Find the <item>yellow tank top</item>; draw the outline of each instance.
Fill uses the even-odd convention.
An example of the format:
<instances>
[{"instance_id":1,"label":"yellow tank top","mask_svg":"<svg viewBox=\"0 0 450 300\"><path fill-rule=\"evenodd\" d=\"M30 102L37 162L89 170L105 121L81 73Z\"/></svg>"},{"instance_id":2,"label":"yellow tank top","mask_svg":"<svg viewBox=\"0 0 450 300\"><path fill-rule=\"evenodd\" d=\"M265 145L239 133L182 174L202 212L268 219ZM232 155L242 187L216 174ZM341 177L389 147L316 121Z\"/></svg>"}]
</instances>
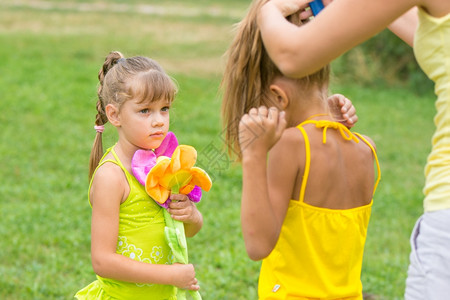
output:
<instances>
[{"instance_id":1,"label":"yellow tank top","mask_svg":"<svg viewBox=\"0 0 450 300\"><path fill-rule=\"evenodd\" d=\"M362 299L362 284L360 278L365 240L371 211L372 201L367 205L350 209L332 209L315 207L304 202L304 196L310 168L310 157L311 153L308 136L302 126L306 123L314 123L319 127L323 127L323 142L326 143L326 130L331 127L341 131L341 135L348 140L360 141L344 125L335 122L311 120L304 122L296 127L302 132L305 141L306 155L305 168L299 200L291 200L285 217L277 244L269 256L263 260L260 274L258 291L259 299ZM377 156L371 144L360 135L355 134L372 149L378 169L378 176L374 189L375 190L380 178L380 171Z\"/></svg>"},{"instance_id":2,"label":"yellow tank top","mask_svg":"<svg viewBox=\"0 0 450 300\"><path fill-rule=\"evenodd\" d=\"M449 180L450 176L450 14L441 18L435 18L426 13L423 9L419 8L419 25L415 35L414 46L414 50L417 61L423 70L427 75L435 84L435 92L437 96L436 106L437 112L434 120L436 128L432 141L432 150L429 156L425 171L426 181L424 189L425 198L424 203L425 211L433 211L443 209L450 209L450 184Z\"/></svg>"},{"instance_id":3,"label":"yellow tank top","mask_svg":"<svg viewBox=\"0 0 450 300\"><path fill-rule=\"evenodd\" d=\"M155 264L171 264L173 255L165 239L164 233L165 223L163 212L163 208L156 204L156 202L148 196L143 187L134 176L127 171L112 148L107 150L101 162L95 171L102 165L108 162L118 165L123 171L130 187L130 191L126 200L120 205L119 218L119 228L117 248L116 252L132 259L146 263ZM115 299L144 300L176 300L176 287L167 285L132 283L101 277L97 275L97 280L93 282L78 292L74 297L78 299L94 299L111 300ZM116 160L103 160L110 151ZM91 181L89 191L92 185L92 179Z\"/></svg>"}]
</instances>

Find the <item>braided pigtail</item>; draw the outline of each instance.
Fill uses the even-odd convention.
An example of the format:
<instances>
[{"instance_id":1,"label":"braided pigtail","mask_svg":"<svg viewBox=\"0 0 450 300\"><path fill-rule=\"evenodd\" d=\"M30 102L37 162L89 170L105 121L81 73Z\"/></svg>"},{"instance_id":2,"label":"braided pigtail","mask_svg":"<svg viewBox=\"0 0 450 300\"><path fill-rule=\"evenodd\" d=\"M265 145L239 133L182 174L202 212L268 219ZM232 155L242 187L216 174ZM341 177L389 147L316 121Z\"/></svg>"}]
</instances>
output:
<instances>
[{"instance_id":1,"label":"braided pigtail","mask_svg":"<svg viewBox=\"0 0 450 300\"><path fill-rule=\"evenodd\" d=\"M105 59L104 63L100 70L98 74L99 84L97 92L98 100L96 105L97 113L94 127L97 133L92 147L89 164L89 180L91 179L93 174L99 163L103 155L102 133L104 129L104 126L108 121L105 110L106 102L103 95L104 80L108 72L117 64L120 59L124 59L123 55L119 52L111 52Z\"/></svg>"},{"instance_id":2,"label":"braided pigtail","mask_svg":"<svg viewBox=\"0 0 450 300\"><path fill-rule=\"evenodd\" d=\"M97 113L95 123L95 128L97 132L94 143L92 148L89 166L89 178L91 179L103 155L102 135L103 127L108 121L105 109L110 104L120 111L123 104L130 99L140 102L150 102L166 99L168 103L173 101L177 92L177 86L157 62L149 58L141 56L137 56L126 58L119 52L113 51L107 56L98 74L99 83L97 92L98 96L97 107Z\"/></svg>"}]
</instances>

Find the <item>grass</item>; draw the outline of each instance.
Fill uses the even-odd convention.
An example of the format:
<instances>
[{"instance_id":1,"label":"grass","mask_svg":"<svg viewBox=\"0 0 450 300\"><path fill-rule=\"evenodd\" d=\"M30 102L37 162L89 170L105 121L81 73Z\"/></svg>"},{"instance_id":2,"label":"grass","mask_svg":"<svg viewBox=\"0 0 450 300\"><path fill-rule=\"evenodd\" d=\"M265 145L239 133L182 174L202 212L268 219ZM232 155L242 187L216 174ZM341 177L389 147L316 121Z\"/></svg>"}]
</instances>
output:
<instances>
[{"instance_id":1,"label":"grass","mask_svg":"<svg viewBox=\"0 0 450 300\"><path fill-rule=\"evenodd\" d=\"M75 4L94 3L98 1L72 1L73 6L41 9L43 1L20 1L4 0L0 5L0 112L1 139L0 148L0 210L2 214L0 221L0 299L69 299L78 290L95 279L90 263L90 209L87 202L87 165L94 132L97 73L107 52L118 49L128 56L140 54L157 59L180 84L180 92L172 112L171 129L177 133L181 143L191 144L199 150L200 158L213 177L214 186L199 205L205 219L204 229L189 241L191 261L195 263L204 299L256 299L259 263L247 259L241 234L239 216L241 174L239 168L223 156L219 114L220 98L218 91L223 63L222 56L231 38L231 27L244 14L248 1L145 1L146 4L180 8L167 15L137 13L133 11L80 11ZM375 200L366 248L362 278L365 292L376 295L378 299L402 299L409 254L409 235L415 221L422 211L423 166L430 148L430 141L433 130L434 98L431 93L419 96L400 87L366 86L341 82L333 86L333 91L343 93L355 102L360 119L355 130L371 136L377 144L383 175ZM107 126L104 136L105 147L114 144L113 127ZM196 8L198 13L191 15L183 14L185 7ZM210 13L212 7L219 11L215 16Z\"/></svg>"}]
</instances>

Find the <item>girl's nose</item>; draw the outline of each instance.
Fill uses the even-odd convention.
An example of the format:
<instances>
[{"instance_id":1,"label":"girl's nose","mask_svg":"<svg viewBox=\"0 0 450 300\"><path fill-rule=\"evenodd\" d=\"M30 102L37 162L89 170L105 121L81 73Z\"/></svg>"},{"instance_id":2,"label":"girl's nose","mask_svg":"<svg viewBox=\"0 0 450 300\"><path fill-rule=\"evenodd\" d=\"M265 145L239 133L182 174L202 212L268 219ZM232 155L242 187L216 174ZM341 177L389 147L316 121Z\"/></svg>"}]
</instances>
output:
<instances>
[{"instance_id":1,"label":"girl's nose","mask_svg":"<svg viewBox=\"0 0 450 300\"><path fill-rule=\"evenodd\" d=\"M164 125L164 119L160 114L156 114L152 121L152 126L155 127L160 127Z\"/></svg>"}]
</instances>

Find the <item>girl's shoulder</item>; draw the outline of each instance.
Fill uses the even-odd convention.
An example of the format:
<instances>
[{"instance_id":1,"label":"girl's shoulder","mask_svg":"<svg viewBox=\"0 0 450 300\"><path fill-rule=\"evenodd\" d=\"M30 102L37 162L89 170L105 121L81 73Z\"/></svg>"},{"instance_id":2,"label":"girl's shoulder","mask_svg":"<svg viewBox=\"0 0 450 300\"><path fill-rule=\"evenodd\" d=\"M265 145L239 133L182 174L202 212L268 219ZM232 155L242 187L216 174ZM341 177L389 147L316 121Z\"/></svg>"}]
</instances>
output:
<instances>
[{"instance_id":1,"label":"girl's shoulder","mask_svg":"<svg viewBox=\"0 0 450 300\"><path fill-rule=\"evenodd\" d=\"M365 135L359 134L361 136L358 136L364 138L365 142L364 140L365 144L366 142L371 146L372 146L373 149L376 153L376 145L374 141L369 137Z\"/></svg>"},{"instance_id":2,"label":"girl's shoulder","mask_svg":"<svg viewBox=\"0 0 450 300\"><path fill-rule=\"evenodd\" d=\"M127 195L127 191L129 191L129 187L127 179L125 174L121 167L112 160L108 160L106 156L94 174L90 188L90 202L92 203L93 192L98 195L106 192L111 193L111 192L117 195ZM127 197L121 196L122 199L121 202Z\"/></svg>"},{"instance_id":3,"label":"girl's shoulder","mask_svg":"<svg viewBox=\"0 0 450 300\"><path fill-rule=\"evenodd\" d=\"M305 146L305 141L303 136L299 129L295 127L292 127L285 129L280 139L271 150L271 155L278 157L282 157L284 161L298 161L299 157L303 157L300 153L304 152Z\"/></svg>"},{"instance_id":4,"label":"girl's shoulder","mask_svg":"<svg viewBox=\"0 0 450 300\"><path fill-rule=\"evenodd\" d=\"M285 129L280 139L280 142L286 144L294 145L298 143L303 144L304 142L304 138L300 130L296 127L290 127Z\"/></svg>"}]
</instances>

